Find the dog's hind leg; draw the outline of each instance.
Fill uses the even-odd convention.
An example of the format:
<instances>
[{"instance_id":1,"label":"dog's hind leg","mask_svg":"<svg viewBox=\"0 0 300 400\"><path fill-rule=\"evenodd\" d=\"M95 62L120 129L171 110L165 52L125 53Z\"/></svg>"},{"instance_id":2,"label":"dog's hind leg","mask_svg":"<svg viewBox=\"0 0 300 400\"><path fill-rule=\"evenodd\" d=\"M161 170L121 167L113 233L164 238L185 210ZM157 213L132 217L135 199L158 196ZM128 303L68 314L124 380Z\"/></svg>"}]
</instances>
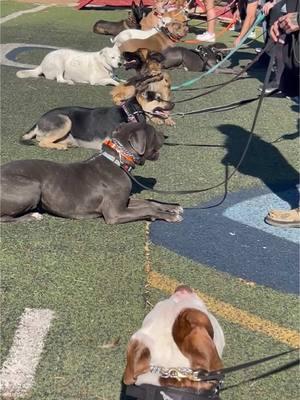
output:
<instances>
[{"instance_id":1,"label":"dog's hind leg","mask_svg":"<svg viewBox=\"0 0 300 400\"><path fill-rule=\"evenodd\" d=\"M65 150L69 147L67 142L61 143L57 141L64 139L67 136L71 129L72 123L69 117L65 116L66 115L61 115L62 121L63 119L62 124L58 127L47 132L42 131L40 135L38 133L37 136L38 144L40 147L54 149Z\"/></svg>"},{"instance_id":2,"label":"dog's hind leg","mask_svg":"<svg viewBox=\"0 0 300 400\"><path fill-rule=\"evenodd\" d=\"M8 173L3 172L1 182L1 211L0 222L22 222L42 219L42 215L35 211L39 205L41 197L41 187L40 182L21 175L17 175L14 171L6 172Z\"/></svg>"},{"instance_id":3,"label":"dog's hind leg","mask_svg":"<svg viewBox=\"0 0 300 400\"><path fill-rule=\"evenodd\" d=\"M59 73L61 74L58 74L56 78L58 83L66 83L70 85L74 85L74 82L71 80L65 79L63 75L63 73Z\"/></svg>"},{"instance_id":4,"label":"dog's hind leg","mask_svg":"<svg viewBox=\"0 0 300 400\"><path fill-rule=\"evenodd\" d=\"M28 142L32 139L36 137L39 132L39 129L37 125L35 124L30 130L23 135L22 136L21 141Z\"/></svg>"},{"instance_id":5,"label":"dog's hind leg","mask_svg":"<svg viewBox=\"0 0 300 400\"><path fill-rule=\"evenodd\" d=\"M37 212L32 212L34 213L30 213L17 217L5 216L1 216L0 218L0 222L3 223L15 223L22 222L39 221L43 219L43 215Z\"/></svg>"}]
</instances>

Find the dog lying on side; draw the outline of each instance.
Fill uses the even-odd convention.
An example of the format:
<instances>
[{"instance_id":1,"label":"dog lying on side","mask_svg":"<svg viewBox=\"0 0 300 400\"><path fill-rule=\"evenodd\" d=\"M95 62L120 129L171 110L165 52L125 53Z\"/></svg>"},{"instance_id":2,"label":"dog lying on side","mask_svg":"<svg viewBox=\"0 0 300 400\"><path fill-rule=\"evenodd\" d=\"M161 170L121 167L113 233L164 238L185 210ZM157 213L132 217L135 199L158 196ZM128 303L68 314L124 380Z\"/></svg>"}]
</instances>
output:
<instances>
[{"instance_id":1,"label":"dog lying on side","mask_svg":"<svg viewBox=\"0 0 300 400\"><path fill-rule=\"evenodd\" d=\"M16 75L20 78L37 77L44 75L46 79L56 80L61 83L75 84L75 82L82 83L89 83L92 85L113 85L115 86L119 84L114 78L113 70L121 65L121 55L117 45L112 48L105 48L97 52L87 52L68 49L61 49L53 51L47 54L39 66L34 69L18 71Z\"/></svg>"},{"instance_id":2,"label":"dog lying on side","mask_svg":"<svg viewBox=\"0 0 300 400\"><path fill-rule=\"evenodd\" d=\"M163 144L164 136L149 125L138 123L122 124L112 135L112 138L103 145L103 151L89 159L85 161L65 164L44 160L18 160L3 165L1 176L1 222L17 222L39 220L43 216L37 212L42 211L61 217L75 219L87 219L103 217L108 224L116 224L142 220L154 220L159 219L171 222L181 222L183 209L179 205L163 204L141 199L130 199L132 183L124 170L128 170L136 165L143 165L147 159L153 161L158 160L160 148Z\"/></svg>"},{"instance_id":3,"label":"dog lying on side","mask_svg":"<svg viewBox=\"0 0 300 400\"><path fill-rule=\"evenodd\" d=\"M132 4L131 10L128 14L127 19L119 21L108 21L100 20L95 23L93 27L93 32L98 34L111 35L115 36L124 30L129 29L141 29L140 23L143 18L146 14L146 8L141 0L139 5L136 5L134 1Z\"/></svg>"},{"instance_id":4,"label":"dog lying on side","mask_svg":"<svg viewBox=\"0 0 300 400\"><path fill-rule=\"evenodd\" d=\"M134 333L129 342L127 350L127 362L123 378L123 382L127 385L138 385L137 392L148 387L139 385L153 385L157 387L157 395L152 398L175 399L185 399L190 397L183 392L184 387L202 398L201 394L211 394L217 385L216 381L200 382L194 381L192 376L183 377L179 380L171 377L163 377L158 368L190 369L208 371L216 371L224 367L221 358L225 343L224 335L221 327L215 317L209 313L203 301L187 286L179 286L171 297L166 300L159 302L145 318L140 329ZM135 387L127 387L127 395L135 397ZM147 398L144 392L138 399ZM212 397L216 400L220 397Z\"/></svg>"},{"instance_id":5,"label":"dog lying on side","mask_svg":"<svg viewBox=\"0 0 300 400\"><path fill-rule=\"evenodd\" d=\"M39 146L52 149L66 150L70 147L84 147L94 149L99 149L104 139L112 133L121 122L145 122L147 113L149 113L151 120L155 123L159 123L168 119L170 110L175 106L170 100L170 82L166 80L166 76L162 75L150 79L144 78L127 86L121 85L114 87L121 89L113 93L113 98L116 105L111 107L86 108L82 107L70 106L53 109L43 114L30 130L22 136L21 142L24 144L31 144L33 139L35 138Z\"/></svg>"},{"instance_id":6,"label":"dog lying on side","mask_svg":"<svg viewBox=\"0 0 300 400\"><path fill-rule=\"evenodd\" d=\"M163 27L162 27L160 31L150 37L146 39L131 39L123 43L120 47L121 53L128 52L135 52L141 49L148 49L148 50L160 53L169 47L172 47L188 33L188 29L187 25L182 23L176 22L172 22Z\"/></svg>"}]
</instances>

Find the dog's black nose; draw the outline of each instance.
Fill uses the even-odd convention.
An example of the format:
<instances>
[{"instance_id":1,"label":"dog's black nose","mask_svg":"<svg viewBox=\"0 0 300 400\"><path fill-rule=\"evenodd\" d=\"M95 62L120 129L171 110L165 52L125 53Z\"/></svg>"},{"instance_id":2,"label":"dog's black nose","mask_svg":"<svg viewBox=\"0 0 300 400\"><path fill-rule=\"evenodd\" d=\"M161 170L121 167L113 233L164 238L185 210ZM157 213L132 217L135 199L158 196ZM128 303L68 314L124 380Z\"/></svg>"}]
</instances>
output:
<instances>
[{"instance_id":1,"label":"dog's black nose","mask_svg":"<svg viewBox=\"0 0 300 400\"><path fill-rule=\"evenodd\" d=\"M175 106L175 103L173 102L169 102L169 106L170 108L168 109L172 110Z\"/></svg>"}]
</instances>

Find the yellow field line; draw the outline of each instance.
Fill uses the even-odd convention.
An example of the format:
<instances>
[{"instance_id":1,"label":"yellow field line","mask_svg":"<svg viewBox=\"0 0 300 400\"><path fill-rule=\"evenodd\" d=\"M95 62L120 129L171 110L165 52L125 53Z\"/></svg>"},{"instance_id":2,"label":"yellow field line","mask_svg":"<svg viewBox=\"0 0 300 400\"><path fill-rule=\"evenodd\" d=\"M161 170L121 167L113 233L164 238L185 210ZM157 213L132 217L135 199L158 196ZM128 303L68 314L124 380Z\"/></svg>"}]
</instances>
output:
<instances>
[{"instance_id":1,"label":"yellow field line","mask_svg":"<svg viewBox=\"0 0 300 400\"><path fill-rule=\"evenodd\" d=\"M231 322L239 325L249 330L262 333L273 338L274 339L295 348L299 346L300 337L298 332L278 325L268 320L266 320L226 303L200 292L195 290L198 296L204 301L211 312ZM158 289L169 294L173 293L176 287L182 283L154 271L150 271L148 275L148 282L151 287Z\"/></svg>"}]
</instances>

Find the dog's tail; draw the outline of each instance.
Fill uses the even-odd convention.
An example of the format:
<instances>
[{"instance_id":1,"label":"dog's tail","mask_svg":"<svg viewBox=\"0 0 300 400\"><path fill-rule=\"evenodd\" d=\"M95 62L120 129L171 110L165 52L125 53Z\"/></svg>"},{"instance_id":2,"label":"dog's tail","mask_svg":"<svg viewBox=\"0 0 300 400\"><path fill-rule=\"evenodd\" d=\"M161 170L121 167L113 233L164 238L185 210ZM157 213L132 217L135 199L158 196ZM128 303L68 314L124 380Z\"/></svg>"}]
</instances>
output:
<instances>
[{"instance_id":1,"label":"dog's tail","mask_svg":"<svg viewBox=\"0 0 300 400\"><path fill-rule=\"evenodd\" d=\"M16 75L18 76L16 77L23 78L34 77L38 77L42 74L42 70L41 66L39 66L33 69L25 70L23 70L17 71Z\"/></svg>"},{"instance_id":2,"label":"dog's tail","mask_svg":"<svg viewBox=\"0 0 300 400\"><path fill-rule=\"evenodd\" d=\"M22 135L19 141L21 144L28 145L32 145L35 143L31 140L36 137L38 132L38 127L36 123L32 128L29 129L26 133Z\"/></svg>"}]
</instances>

